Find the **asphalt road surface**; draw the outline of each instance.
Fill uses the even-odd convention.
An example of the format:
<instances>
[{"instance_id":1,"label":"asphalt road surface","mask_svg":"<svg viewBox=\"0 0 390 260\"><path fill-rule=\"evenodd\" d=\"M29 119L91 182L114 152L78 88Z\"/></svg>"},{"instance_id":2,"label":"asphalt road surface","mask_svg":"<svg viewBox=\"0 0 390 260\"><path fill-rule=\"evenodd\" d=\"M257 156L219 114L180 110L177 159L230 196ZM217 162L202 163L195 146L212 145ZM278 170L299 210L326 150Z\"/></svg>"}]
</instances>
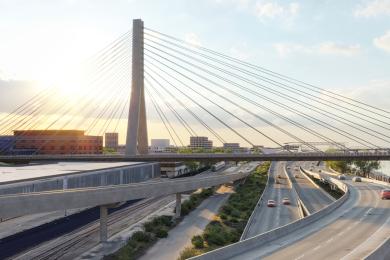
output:
<instances>
[{"instance_id":1,"label":"asphalt road surface","mask_svg":"<svg viewBox=\"0 0 390 260\"><path fill-rule=\"evenodd\" d=\"M299 164L295 163L288 163L287 173L288 173L299 196L301 200L311 214L321 209L330 204L334 201L322 190L313 185L313 183L308 180L299 170L296 170Z\"/></svg>"},{"instance_id":2,"label":"asphalt road surface","mask_svg":"<svg viewBox=\"0 0 390 260\"><path fill-rule=\"evenodd\" d=\"M284 171L285 163L283 162L272 162L270 172L268 188L264 192L261 203L255 208L254 214L247 233L243 239L249 238L284 225L296 220L300 218L296 195L290 186ZM277 206L272 208L267 206L267 201L270 199L275 200ZM291 205L282 205L282 198L289 198ZM281 178L277 178L279 174Z\"/></svg>"}]
</instances>

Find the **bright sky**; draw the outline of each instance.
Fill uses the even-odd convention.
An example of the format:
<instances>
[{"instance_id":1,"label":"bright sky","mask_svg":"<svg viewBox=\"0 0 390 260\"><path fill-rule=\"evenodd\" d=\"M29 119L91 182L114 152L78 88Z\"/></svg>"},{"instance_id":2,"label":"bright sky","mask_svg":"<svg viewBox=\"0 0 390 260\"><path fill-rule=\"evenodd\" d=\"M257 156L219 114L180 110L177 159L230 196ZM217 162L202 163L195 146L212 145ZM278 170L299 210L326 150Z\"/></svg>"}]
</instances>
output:
<instances>
[{"instance_id":1,"label":"bright sky","mask_svg":"<svg viewBox=\"0 0 390 260\"><path fill-rule=\"evenodd\" d=\"M130 29L133 18L143 18L146 27L203 45L321 87L342 92L347 95L389 110L390 82L390 0L334 0L312 1L240 0L167 0L162 1L142 0L117 0L113 1L95 0L0 0L0 103L11 100L14 105L20 103L23 97L19 95L25 89L27 94L32 81L49 81L57 79L60 72L81 62ZM0 106L1 112L6 112L11 106ZM13 95L4 95L18 89Z\"/></svg>"}]
</instances>

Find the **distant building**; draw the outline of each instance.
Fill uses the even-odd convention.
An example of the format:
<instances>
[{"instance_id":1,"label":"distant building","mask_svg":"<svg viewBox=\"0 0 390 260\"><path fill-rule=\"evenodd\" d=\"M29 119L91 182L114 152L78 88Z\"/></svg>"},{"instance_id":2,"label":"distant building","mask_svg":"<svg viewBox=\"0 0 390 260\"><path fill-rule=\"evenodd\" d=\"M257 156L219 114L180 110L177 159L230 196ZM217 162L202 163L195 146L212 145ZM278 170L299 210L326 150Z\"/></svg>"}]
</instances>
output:
<instances>
[{"instance_id":1,"label":"distant building","mask_svg":"<svg viewBox=\"0 0 390 260\"><path fill-rule=\"evenodd\" d=\"M11 152L14 147L15 141L15 137L11 135L7 135L5 136L0 136L0 154L7 155L7 154L11 154Z\"/></svg>"},{"instance_id":2,"label":"distant building","mask_svg":"<svg viewBox=\"0 0 390 260\"><path fill-rule=\"evenodd\" d=\"M115 149L113 150L117 151L118 147L118 133L112 132L114 133L105 133L105 139L104 137L105 146L104 144L105 148Z\"/></svg>"},{"instance_id":3,"label":"distant building","mask_svg":"<svg viewBox=\"0 0 390 260\"><path fill-rule=\"evenodd\" d=\"M240 144L238 143L224 143L223 146L224 149L229 149L236 150L240 148Z\"/></svg>"},{"instance_id":4,"label":"distant building","mask_svg":"<svg viewBox=\"0 0 390 260\"><path fill-rule=\"evenodd\" d=\"M210 140L208 140L208 137L198 136L191 136L190 139L190 145L189 147L193 149L197 149L201 148L202 149L211 150L213 146L213 142Z\"/></svg>"},{"instance_id":5,"label":"distant building","mask_svg":"<svg viewBox=\"0 0 390 260\"><path fill-rule=\"evenodd\" d=\"M80 130L18 130L14 131L15 141L15 150L35 150L37 154L101 154L102 152L103 136L89 136L84 134L84 131Z\"/></svg>"},{"instance_id":6,"label":"distant building","mask_svg":"<svg viewBox=\"0 0 390 260\"><path fill-rule=\"evenodd\" d=\"M240 144L238 143L225 143L224 142L223 147L226 151L227 149L232 151L234 153L248 153L249 151L249 149L244 147L240 147Z\"/></svg>"},{"instance_id":7,"label":"distant building","mask_svg":"<svg viewBox=\"0 0 390 260\"><path fill-rule=\"evenodd\" d=\"M166 150L169 146L170 148L170 140L168 139L151 139L151 144L149 148L150 152L155 153L167 152L166 151Z\"/></svg>"}]
</instances>

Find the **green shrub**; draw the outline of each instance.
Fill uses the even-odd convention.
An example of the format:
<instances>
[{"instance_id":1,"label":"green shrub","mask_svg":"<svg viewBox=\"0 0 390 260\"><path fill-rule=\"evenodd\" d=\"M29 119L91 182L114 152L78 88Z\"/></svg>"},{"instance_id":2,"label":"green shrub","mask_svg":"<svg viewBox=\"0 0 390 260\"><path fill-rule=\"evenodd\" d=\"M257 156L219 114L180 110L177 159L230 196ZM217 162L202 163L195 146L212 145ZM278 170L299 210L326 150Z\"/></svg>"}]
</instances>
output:
<instances>
[{"instance_id":1,"label":"green shrub","mask_svg":"<svg viewBox=\"0 0 390 260\"><path fill-rule=\"evenodd\" d=\"M203 236L198 235L196 236L194 236L191 240L191 241L194 246L194 247L199 249L204 247L204 241L202 237Z\"/></svg>"},{"instance_id":2,"label":"green shrub","mask_svg":"<svg viewBox=\"0 0 390 260\"><path fill-rule=\"evenodd\" d=\"M168 232L165 228L159 227L154 230L154 235L155 233L156 237L161 238L166 238L168 236Z\"/></svg>"},{"instance_id":3,"label":"green shrub","mask_svg":"<svg viewBox=\"0 0 390 260\"><path fill-rule=\"evenodd\" d=\"M150 234L147 233L142 231L138 231L133 234L131 239L138 242L143 242L147 243L147 242L151 241L151 238Z\"/></svg>"},{"instance_id":4,"label":"green shrub","mask_svg":"<svg viewBox=\"0 0 390 260\"><path fill-rule=\"evenodd\" d=\"M153 223L151 222L147 222L145 223L144 224L144 228L146 232L153 232L153 231L155 227Z\"/></svg>"},{"instance_id":5,"label":"green shrub","mask_svg":"<svg viewBox=\"0 0 390 260\"><path fill-rule=\"evenodd\" d=\"M172 224L172 216L162 215L164 216L161 216L157 217L152 220L152 224L156 226L158 225L162 225L168 227L170 227Z\"/></svg>"},{"instance_id":6,"label":"green shrub","mask_svg":"<svg viewBox=\"0 0 390 260\"><path fill-rule=\"evenodd\" d=\"M178 259L179 260L183 260L193 257L197 255L197 253L196 249L190 247L186 247L181 253Z\"/></svg>"}]
</instances>

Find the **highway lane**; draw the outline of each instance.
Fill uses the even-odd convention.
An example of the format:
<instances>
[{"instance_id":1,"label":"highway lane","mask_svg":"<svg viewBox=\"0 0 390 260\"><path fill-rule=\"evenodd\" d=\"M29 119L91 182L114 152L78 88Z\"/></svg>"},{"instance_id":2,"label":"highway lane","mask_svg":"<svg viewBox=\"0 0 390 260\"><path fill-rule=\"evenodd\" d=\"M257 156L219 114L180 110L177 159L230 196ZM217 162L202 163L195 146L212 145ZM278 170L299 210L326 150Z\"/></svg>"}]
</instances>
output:
<instances>
[{"instance_id":1,"label":"highway lane","mask_svg":"<svg viewBox=\"0 0 390 260\"><path fill-rule=\"evenodd\" d=\"M383 242L383 239L390 236L390 200L380 200L378 192L382 187L368 182L358 183L354 183L349 180L345 182L349 185L349 198L340 206L329 214L314 222L309 224L294 232L286 234L285 236L262 245L230 259L338 259L361 259Z\"/></svg>"},{"instance_id":2,"label":"highway lane","mask_svg":"<svg viewBox=\"0 0 390 260\"><path fill-rule=\"evenodd\" d=\"M300 218L296 195L289 183L284 169L285 165L285 162L272 162L269 173L269 180L268 187L264 190L264 194L262 195L262 199L257 207L256 207L249 225L247 233L243 236L243 239L249 238L289 223ZM274 200L278 205L274 208L267 207L267 200L270 199ZM291 205L282 205L281 200L286 197L290 199ZM277 178L279 174L282 178Z\"/></svg>"},{"instance_id":3,"label":"highway lane","mask_svg":"<svg viewBox=\"0 0 390 260\"><path fill-rule=\"evenodd\" d=\"M390 236L390 201L380 199L378 193L381 187L376 185L365 183L352 183L348 181L356 191L358 199L355 204L341 215L331 224L317 232L271 255L266 259L361 259L380 244L371 244L369 240L373 239L377 232L387 232L387 236Z\"/></svg>"},{"instance_id":4,"label":"highway lane","mask_svg":"<svg viewBox=\"0 0 390 260\"><path fill-rule=\"evenodd\" d=\"M287 171L294 186L301 200L311 214L323 208L333 202L334 200L329 197L323 190L318 188L303 175L297 168L301 164L293 163L287 163Z\"/></svg>"}]
</instances>

